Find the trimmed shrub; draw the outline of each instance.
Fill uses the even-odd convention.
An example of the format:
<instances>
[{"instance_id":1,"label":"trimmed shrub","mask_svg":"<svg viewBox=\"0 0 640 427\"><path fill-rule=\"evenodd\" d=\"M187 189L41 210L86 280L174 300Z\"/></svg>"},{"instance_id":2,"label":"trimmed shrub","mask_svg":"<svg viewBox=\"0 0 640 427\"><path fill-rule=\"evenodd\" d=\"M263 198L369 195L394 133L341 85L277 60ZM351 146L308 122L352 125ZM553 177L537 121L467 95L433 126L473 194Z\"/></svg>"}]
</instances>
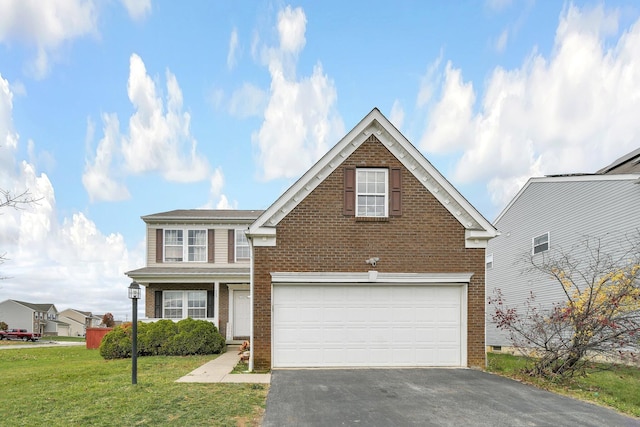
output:
<instances>
[{"instance_id":1,"label":"trimmed shrub","mask_svg":"<svg viewBox=\"0 0 640 427\"><path fill-rule=\"evenodd\" d=\"M124 324L115 328L104 336L99 347L100 355L105 359L114 359L131 357L132 344L131 337L131 324L125 325Z\"/></svg>"},{"instance_id":2,"label":"trimmed shrub","mask_svg":"<svg viewBox=\"0 0 640 427\"><path fill-rule=\"evenodd\" d=\"M167 353L174 355L184 355L207 354L220 353L224 347L225 341L217 329L212 323L204 321L199 321L189 318L177 322L178 332L179 333L170 338L167 347Z\"/></svg>"},{"instance_id":3,"label":"trimmed shrub","mask_svg":"<svg viewBox=\"0 0 640 427\"><path fill-rule=\"evenodd\" d=\"M196 320L188 318L176 323L170 320L165 319L150 323L138 322L138 343L137 350L138 356L157 355L175 356L180 355L209 354L220 353L225 349L225 340L213 323L203 320ZM107 359L126 358L131 357L132 337L131 322L115 328L104 336L100 346L100 353L103 358Z\"/></svg>"}]
</instances>

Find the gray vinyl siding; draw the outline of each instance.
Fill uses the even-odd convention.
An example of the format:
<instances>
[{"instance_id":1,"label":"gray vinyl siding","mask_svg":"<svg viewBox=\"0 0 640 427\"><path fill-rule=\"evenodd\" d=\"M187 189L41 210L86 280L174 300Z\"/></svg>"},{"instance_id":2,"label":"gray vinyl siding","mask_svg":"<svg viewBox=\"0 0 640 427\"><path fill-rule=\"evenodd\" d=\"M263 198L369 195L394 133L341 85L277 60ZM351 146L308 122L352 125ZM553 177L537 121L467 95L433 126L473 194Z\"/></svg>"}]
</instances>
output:
<instances>
[{"instance_id":1,"label":"gray vinyl siding","mask_svg":"<svg viewBox=\"0 0 640 427\"><path fill-rule=\"evenodd\" d=\"M493 268L487 270L487 297L493 296L496 288L501 289L508 305L520 307L532 290L536 296L536 303L549 308L552 303L563 301L562 288L550 279L524 271L528 264L522 260L531 254L533 238L549 232L550 252L558 248L568 251L588 236L601 238L604 243L618 241L628 235L639 232L640 226L640 185L627 175L626 179L612 180L565 177L554 179L532 180L495 223L500 235L488 242L487 254L493 254ZM491 318L493 306L487 305L487 332L486 339L487 345L509 346L510 342L496 327Z\"/></svg>"},{"instance_id":2,"label":"gray vinyl siding","mask_svg":"<svg viewBox=\"0 0 640 427\"><path fill-rule=\"evenodd\" d=\"M26 307L11 300L6 300L0 304L0 321L4 321L10 329L26 329L30 332L33 332L34 326L34 311Z\"/></svg>"}]
</instances>

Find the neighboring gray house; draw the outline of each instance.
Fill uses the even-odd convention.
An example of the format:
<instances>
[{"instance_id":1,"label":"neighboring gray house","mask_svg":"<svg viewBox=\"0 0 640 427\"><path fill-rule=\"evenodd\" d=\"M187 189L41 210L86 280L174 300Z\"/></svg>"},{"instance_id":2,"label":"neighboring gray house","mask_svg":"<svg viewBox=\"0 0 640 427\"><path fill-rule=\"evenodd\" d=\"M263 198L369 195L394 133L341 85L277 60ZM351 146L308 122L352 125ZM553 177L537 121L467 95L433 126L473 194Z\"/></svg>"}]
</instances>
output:
<instances>
[{"instance_id":1,"label":"neighboring gray house","mask_svg":"<svg viewBox=\"0 0 640 427\"><path fill-rule=\"evenodd\" d=\"M102 322L101 316L94 315L90 312L82 311L69 308L60 312L59 315L59 320L69 324L69 336L85 336L87 328L99 327Z\"/></svg>"},{"instance_id":2,"label":"neighboring gray house","mask_svg":"<svg viewBox=\"0 0 640 427\"><path fill-rule=\"evenodd\" d=\"M583 241L587 236L601 238L604 243L617 241L640 231L640 149L636 149L594 174L565 175L531 178L496 219L494 225L501 235L489 241L486 258L486 296L493 297L495 288L501 290L509 306L520 306L533 290L537 303L549 307L552 303L563 301L562 289L553 280L525 272L526 264L522 260L524 255L543 256L546 251L561 248L566 251ZM489 348L510 345L506 335L496 328L491 316L494 310L493 305L487 305L486 343Z\"/></svg>"},{"instance_id":3,"label":"neighboring gray house","mask_svg":"<svg viewBox=\"0 0 640 427\"><path fill-rule=\"evenodd\" d=\"M36 332L45 335L54 335L69 336L69 324L58 320L58 312L54 304L34 304L26 302L8 299L0 303L0 321L4 321L11 328L22 328L26 329L30 332Z\"/></svg>"}]
</instances>

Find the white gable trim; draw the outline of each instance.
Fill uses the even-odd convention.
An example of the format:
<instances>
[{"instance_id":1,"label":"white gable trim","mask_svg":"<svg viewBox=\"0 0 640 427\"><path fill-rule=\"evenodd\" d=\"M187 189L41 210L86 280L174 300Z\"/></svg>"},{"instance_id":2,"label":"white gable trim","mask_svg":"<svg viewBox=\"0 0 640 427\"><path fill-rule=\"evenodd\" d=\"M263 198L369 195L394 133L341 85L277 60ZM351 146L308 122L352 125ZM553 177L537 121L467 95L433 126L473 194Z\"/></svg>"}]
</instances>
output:
<instances>
[{"instance_id":1,"label":"white gable trim","mask_svg":"<svg viewBox=\"0 0 640 427\"><path fill-rule=\"evenodd\" d=\"M275 246L276 242L275 226L321 183L325 178L335 170L373 133L384 145L467 230L466 247L485 247L487 240L497 235L497 231L428 161L387 119L376 107L296 182L249 227L248 235L253 238L254 246Z\"/></svg>"}]
</instances>

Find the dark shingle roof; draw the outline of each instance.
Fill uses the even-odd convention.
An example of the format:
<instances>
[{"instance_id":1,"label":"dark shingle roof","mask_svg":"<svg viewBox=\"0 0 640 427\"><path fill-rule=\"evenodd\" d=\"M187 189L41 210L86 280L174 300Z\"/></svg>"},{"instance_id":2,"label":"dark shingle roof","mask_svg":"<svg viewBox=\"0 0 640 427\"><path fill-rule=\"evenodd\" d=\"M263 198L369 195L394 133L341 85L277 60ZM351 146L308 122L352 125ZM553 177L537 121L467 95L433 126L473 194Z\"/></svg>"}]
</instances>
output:
<instances>
[{"instance_id":1,"label":"dark shingle roof","mask_svg":"<svg viewBox=\"0 0 640 427\"><path fill-rule=\"evenodd\" d=\"M596 172L599 174L627 174L640 173L640 148L639 148L619 158L609 165Z\"/></svg>"},{"instance_id":2,"label":"dark shingle roof","mask_svg":"<svg viewBox=\"0 0 640 427\"><path fill-rule=\"evenodd\" d=\"M258 218L264 212L261 210L219 210L193 209L185 210L180 209L170 211L142 216L142 219L146 222L169 221L201 221L234 222L251 222Z\"/></svg>"}]
</instances>

